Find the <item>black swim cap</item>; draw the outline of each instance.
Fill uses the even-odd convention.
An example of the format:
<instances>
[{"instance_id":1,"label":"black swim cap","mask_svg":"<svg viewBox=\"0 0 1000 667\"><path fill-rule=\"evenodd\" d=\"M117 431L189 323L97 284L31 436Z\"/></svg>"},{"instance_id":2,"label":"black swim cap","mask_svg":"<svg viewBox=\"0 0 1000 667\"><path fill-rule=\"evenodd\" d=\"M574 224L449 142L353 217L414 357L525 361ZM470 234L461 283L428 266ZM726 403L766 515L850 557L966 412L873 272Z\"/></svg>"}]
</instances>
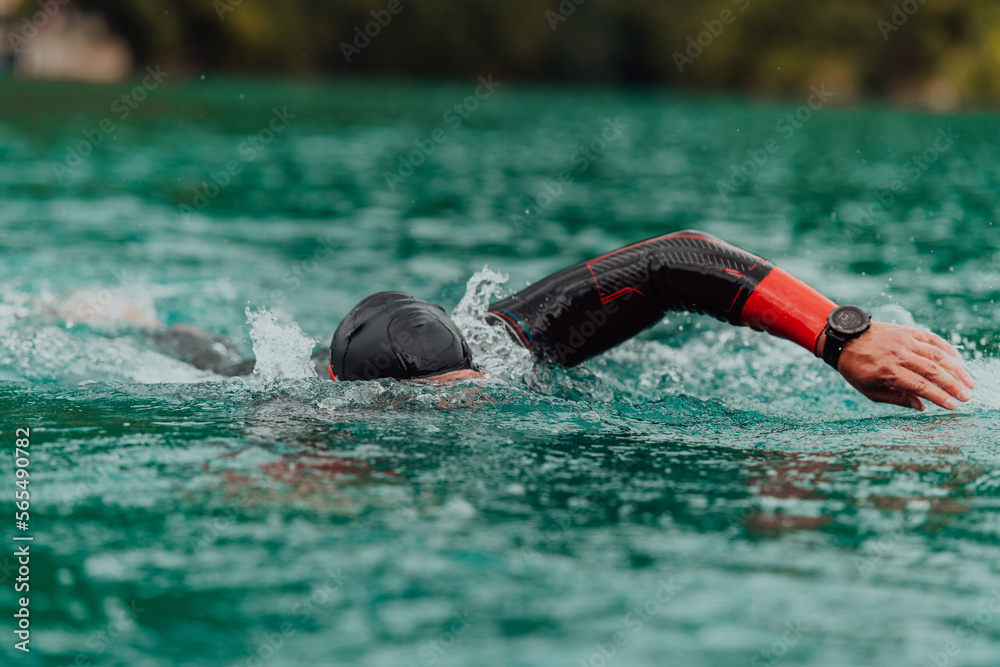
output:
<instances>
[{"instance_id":1,"label":"black swim cap","mask_svg":"<svg viewBox=\"0 0 1000 667\"><path fill-rule=\"evenodd\" d=\"M369 296L355 306L339 325L332 339L330 371L335 380L370 380L378 378L412 379L426 377L464 369L473 369L470 349L460 332L441 306L424 301L402 292L387 291Z\"/></svg>"}]
</instances>

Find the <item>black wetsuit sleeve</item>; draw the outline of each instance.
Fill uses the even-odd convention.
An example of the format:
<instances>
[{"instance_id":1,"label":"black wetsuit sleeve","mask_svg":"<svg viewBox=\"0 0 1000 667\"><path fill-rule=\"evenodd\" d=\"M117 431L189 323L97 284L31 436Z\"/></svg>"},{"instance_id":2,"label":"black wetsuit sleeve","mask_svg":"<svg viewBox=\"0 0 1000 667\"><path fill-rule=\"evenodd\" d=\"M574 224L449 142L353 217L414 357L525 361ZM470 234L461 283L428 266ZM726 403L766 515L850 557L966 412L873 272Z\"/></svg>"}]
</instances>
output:
<instances>
[{"instance_id":1,"label":"black wetsuit sleeve","mask_svg":"<svg viewBox=\"0 0 1000 667\"><path fill-rule=\"evenodd\" d=\"M227 339L206 332L195 327L185 326L175 326L165 329L153 330L147 333L147 337L161 353L186 362L201 370L207 370L222 376L245 376L252 374L255 364L255 359L245 359L236 347Z\"/></svg>"},{"instance_id":2,"label":"black wetsuit sleeve","mask_svg":"<svg viewBox=\"0 0 1000 667\"><path fill-rule=\"evenodd\" d=\"M147 334L147 339L163 354L186 362L201 370L207 370L220 375L232 377L239 376L248 376L253 373L255 366L255 359L245 359L234 344L226 338L209 333L195 327L181 325L163 329L150 330ZM314 349L311 359L318 377L328 377L329 351L324 345Z\"/></svg>"},{"instance_id":3,"label":"black wetsuit sleeve","mask_svg":"<svg viewBox=\"0 0 1000 667\"><path fill-rule=\"evenodd\" d=\"M504 325L515 341L531 350L537 358L572 366L619 344L661 320L667 311L688 311L707 314L738 325L743 307L756 286L771 272L773 265L763 259L702 232L681 231L648 239L564 269L491 306L486 317L491 323Z\"/></svg>"}]
</instances>

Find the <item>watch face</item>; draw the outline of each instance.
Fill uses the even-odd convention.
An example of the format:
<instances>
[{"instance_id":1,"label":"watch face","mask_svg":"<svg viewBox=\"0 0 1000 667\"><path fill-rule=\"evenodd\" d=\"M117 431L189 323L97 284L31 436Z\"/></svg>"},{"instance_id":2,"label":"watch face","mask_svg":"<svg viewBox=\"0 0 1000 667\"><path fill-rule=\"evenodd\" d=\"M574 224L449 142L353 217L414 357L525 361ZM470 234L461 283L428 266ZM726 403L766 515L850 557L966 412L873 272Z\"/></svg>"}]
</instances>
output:
<instances>
[{"instance_id":1,"label":"watch face","mask_svg":"<svg viewBox=\"0 0 1000 667\"><path fill-rule=\"evenodd\" d=\"M847 335L855 334L863 332L869 327L870 319L867 313L859 307L847 305L848 306L840 306L830 313L828 320L831 327L838 332Z\"/></svg>"}]
</instances>

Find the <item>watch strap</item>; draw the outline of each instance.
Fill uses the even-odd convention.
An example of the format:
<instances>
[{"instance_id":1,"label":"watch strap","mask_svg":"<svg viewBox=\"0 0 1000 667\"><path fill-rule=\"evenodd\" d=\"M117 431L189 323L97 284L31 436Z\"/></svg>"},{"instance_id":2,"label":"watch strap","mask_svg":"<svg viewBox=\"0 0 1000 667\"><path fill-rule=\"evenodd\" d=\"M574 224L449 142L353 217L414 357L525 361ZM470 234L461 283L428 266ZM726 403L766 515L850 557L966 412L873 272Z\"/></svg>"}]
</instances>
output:
<instances>
[{"instance_id":1,"label":"watch strap","mask_svg":"<svg viewBox=\"0 0 1000 667\"><path fill-rule=\"evenodd\" d=\"M827 326L825 330L826 336L822 355L825 362L835 369L838 369L839 361L841 355L844 347L849 339L838 332Z\"/></svg>"}]
</instances>

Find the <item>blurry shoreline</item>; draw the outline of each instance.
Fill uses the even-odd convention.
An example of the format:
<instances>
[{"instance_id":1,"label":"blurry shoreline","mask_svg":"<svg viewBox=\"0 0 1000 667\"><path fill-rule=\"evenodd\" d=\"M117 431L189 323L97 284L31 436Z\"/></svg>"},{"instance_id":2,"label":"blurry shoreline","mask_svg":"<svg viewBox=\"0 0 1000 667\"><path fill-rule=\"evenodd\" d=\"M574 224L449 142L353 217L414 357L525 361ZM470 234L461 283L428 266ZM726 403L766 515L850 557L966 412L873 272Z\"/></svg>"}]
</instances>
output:
<instances>
[{"instance_id":1,"label":"blurry shoreline","mask_svg":"<svg viewBox=\"0 0 1000 667\"><path fill-rule=\"evenodd\" d=\"M304 80L337 80L356 77L419 81L468 80L488 73L510 83L703 93L734 93L752 100L802 100L816 87L830 91L834 106L879 102L894 106L940 112L1000 106L1000 48L992 37L1000 28L1000 6L979 0L963 0L942 6L922 1L847 0L836 5L804 7L777 0L679 0L666 7L652 0L635 0L627 5L608 0L533 0L503 5L479 0L441 0L429 5L406 0L351 0L335 7L315 7L298 0L216 0L212 3L178 0L166 8L135 0L0 0L0 78L122 83L151 66L175 73L172 82L203 75Z\"/></svg>"},{"instance_id":2,"label":"blurry shoreline","mask_svg":"<svg viewBox=\"0 0 1000 667\"><path fill-rule=\"evenodd\" d=\"M209 86L218 93L219 86L285 86L289 88L320 86L353 88L372 86L427 88L455 88L461 90L475 82L474 78L435 76L354 75L341 73L303 73L292 76L221 71L170 71L169 80L162 84L165 88ZM810 89L788 93L778 93L726 88L695 87L571 80L504 80L505 90L557 95L575 92L582 95L643 96L731 100L737 100L753 106L797 106L805 104L810 96ZM903 112L934 115L958 115L995 112L1000 106L1000 100L979 100L950 105L934 104L914 95L846 95L837 90L824 105L831 109L856 109L880 107ZM109 81L53 77L33 78L0 74L0 91L51 93L55 104L61 92L71 88L106 89L111 100L135 86L141 86L151 66L146 69L130 70L124 77Z\"/></svg>"}]
</instances>

